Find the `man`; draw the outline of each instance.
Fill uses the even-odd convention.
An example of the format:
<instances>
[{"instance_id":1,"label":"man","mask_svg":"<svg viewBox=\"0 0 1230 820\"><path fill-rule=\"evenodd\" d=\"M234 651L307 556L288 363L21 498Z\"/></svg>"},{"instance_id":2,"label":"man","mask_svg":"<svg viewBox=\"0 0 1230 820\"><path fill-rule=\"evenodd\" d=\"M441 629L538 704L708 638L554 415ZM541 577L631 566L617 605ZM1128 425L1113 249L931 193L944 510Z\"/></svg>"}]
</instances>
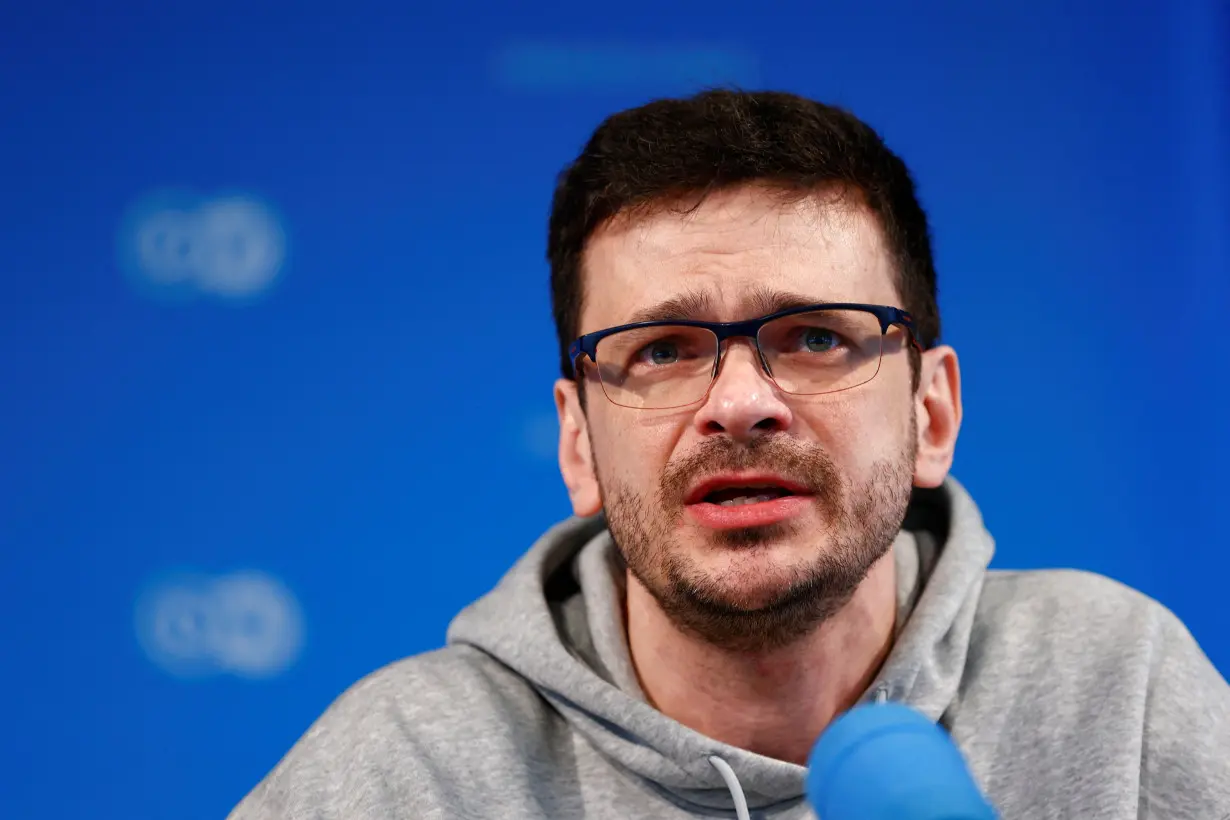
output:
<instances>
[{"instance_id":1,"label":"man","mask_svg":"<svg viewBox=\"0 0 1230 820\"><path fill-rule=\"evenodd\" d=\"M988 572L993 545L971 497L948 475L962 417L958 355L939 341L940 323L927 223L905 166L867 126L845 112L787 94L711 91L689 99L660 101L608 118L559 180L549 226L548 253L563 377L554 387L560 425L559 462L576 517L548 530L493 591L455 618L444 649L401 661L363 680L338 700L231 816L236 820L384 820L394 818L807 818L802 788L808 751L833 718L861 701L907 703L942 724L960 745L978 782L1005 818L1220 818L1230 813L1230 689L1178 620L1161 605L1108 579L1081 572Z\"/></svg>"}]
</instances>

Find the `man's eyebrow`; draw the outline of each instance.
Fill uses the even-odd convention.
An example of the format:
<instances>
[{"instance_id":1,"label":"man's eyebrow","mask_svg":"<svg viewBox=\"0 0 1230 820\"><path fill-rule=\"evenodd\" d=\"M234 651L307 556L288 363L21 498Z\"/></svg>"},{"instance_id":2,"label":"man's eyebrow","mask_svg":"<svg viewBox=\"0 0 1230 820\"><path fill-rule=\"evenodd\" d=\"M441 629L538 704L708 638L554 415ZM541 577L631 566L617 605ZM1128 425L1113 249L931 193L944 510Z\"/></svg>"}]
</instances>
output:
<instances>
[{"instance_id":1,"label":"man's eyebrow","mask_svg":"<svg viewBox=\"0 0 1230 820\"><path fill-rule=\"evenodd\" d=\"M687 320L709 315L712 301L706 294L693 292L667 299L636 311L630 316L627 323L632 324L644 322Z\"/></svg>"},{"instance_id":2,"label":"man's eyebrow","mask_svg":"<svg viewBox=\"0 0 1230 820\"><path fill-rule=\"evenodd\" d=\"M790 309L815 305L829 304L829 300L821 299L814 296L787 291L782 291L762 288L754 290L746 300L751 316L763 316Z\"/></svg>"},{"instance_id":3,"label":"man's eyebrow","mask_svg":"<svg viewBox=\"0 0 1230 820\"><path fill-rule=\"evenodd\" d=\"M636 311L629 317L627 324L664 321L693 320L704 317L711 318L714 314L713 301L707 294L692 292L673 297ZM758 317L797 307L826 304L827 300L791 292L766 289L755 289L740 301L747 308L743 318Z\"/></svg>"}]
</instances>

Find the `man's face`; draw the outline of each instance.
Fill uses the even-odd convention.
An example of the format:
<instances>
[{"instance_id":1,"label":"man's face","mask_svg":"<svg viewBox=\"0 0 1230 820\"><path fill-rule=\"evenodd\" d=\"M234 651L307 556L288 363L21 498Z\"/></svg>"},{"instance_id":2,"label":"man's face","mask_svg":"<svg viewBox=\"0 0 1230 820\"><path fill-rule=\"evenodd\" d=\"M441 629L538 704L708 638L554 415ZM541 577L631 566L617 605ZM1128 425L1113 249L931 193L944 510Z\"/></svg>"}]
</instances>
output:
<instances>
[{"instance_id":1,"label":"man's face","mask_svg":"<svg viewBox=\"0 0 1230 820\"><path fill-rule=\"evenodd\" d=\"M711 642L734 649L773 648L802 636L847 601L873 564L885 555L901 524L914 480L918 430L905 333L897 328L889 331L878 375L858 388L815 396L790 395L777 388L759 365L751 339L728 341L717 378L703 401L673 410L630 409L610 403L592 376L585 382L586 406L582 412L566 381L556 387L562 422L561 464L578 514L593 514L599 503L632 575L679 626ZM695 306L690 319L734 322L772 312L776 299L900 305L892 263L873 215L861 206L826 196L785 204L774 194L752 186L708 197L697 210L667 209L604 227L589 240L585 261L586 299L580 327L583 333L630 322L634 314L671 299ZM740 527L700 514L695 490L709 478L734 475L787 483L795 494L784 515Z\"/></svg>"}]
</instances>

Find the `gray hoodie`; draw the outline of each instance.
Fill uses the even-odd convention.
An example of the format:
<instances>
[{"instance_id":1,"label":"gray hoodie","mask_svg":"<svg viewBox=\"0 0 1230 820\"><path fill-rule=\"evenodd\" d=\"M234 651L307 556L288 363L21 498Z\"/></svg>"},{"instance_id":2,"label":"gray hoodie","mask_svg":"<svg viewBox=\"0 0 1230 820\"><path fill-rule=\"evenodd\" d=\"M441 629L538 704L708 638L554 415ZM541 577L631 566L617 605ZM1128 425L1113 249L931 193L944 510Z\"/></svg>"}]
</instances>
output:
<instances>
[{"instance_id":1,"label":"gray hoodie","mask_svg":"<svg viewBox=\"0 0 1230 820\"><path fill-rule=\"evenodd\" d=\"M547 532L490 593L463 611L450 626L447 647L392 664L362 680L339 698L231 815L231 820L380 820L432 818L573 818L637 820L734 816L735 794L741 792L755 818L813 818L803 799L805 768L716 742L649 707L636 682L622 625L623 571L602 519L565 521ZM917 491L894 549L898 573L899 632L889 657L864 697L910 704L945 726L964 752L978 781L1004 818L1219 820L1230 815L1230 688L1178 619L1158 603L1105 577L1077 571L990 571L993 543L973 502L956 481L936 491Z\"/></svg>"}]
</instances>

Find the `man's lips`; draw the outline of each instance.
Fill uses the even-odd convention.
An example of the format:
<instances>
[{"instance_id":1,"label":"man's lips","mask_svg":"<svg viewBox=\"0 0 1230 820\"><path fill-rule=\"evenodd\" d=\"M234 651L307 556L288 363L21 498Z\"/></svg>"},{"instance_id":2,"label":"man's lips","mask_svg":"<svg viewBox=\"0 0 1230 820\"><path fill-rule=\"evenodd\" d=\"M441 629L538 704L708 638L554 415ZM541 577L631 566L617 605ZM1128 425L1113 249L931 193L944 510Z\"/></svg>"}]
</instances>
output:
<instances>
[{"instance_id":1,"label":"man's lips","mask_svg":"<svg viewBox=\"0 0 1230 820\"><path fill-rule=\"evenodd\" d=\"M700 481L686 496L685 508L691 520L705 528L713 530L744 529L776 525L802 514L810 507L813 499L808 489L798 483L771 473L747 473L718 474Z\"/></svg>"},{"instance_id":2,"label":"man's lips","mask_svg":"<svg viewBox=\"0 0 1230 820\"><path fill-rule=\"evenodd\" d=\"M728 493L732 491L746 490L748 495L758 495L757 491L782 496L806 496L812 494L805 486L775 474L762 472L758 473L726 473L710 476L695 484L685 496L685 504L692 505L711 502L708 498L720 492Z\"/></svg>"}]
</instances>

